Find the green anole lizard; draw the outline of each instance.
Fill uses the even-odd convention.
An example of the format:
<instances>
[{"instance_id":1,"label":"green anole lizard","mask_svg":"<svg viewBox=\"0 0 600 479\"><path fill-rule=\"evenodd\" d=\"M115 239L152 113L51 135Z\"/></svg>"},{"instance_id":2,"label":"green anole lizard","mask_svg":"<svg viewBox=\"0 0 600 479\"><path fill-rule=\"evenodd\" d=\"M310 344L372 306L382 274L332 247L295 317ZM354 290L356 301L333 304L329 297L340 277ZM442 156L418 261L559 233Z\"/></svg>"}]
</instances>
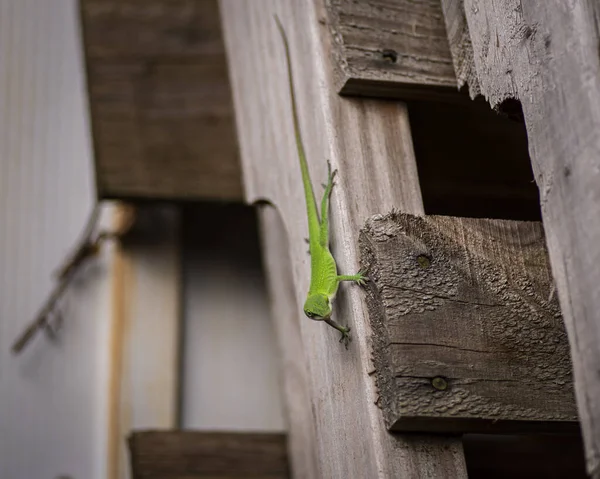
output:
<instances>
[{"instance_id":1,"label":"green anole lizard","mask_svg":"<svg viewBox=\"0 0 600 479\"><path fill-rule=\"evenodd\" d=\"M329 325L341 332L340 342L344 341L346 348L351 340L350 333L350 327L344 327L331 319L333 302L341 281L351 281L363 286L368 279L361 271L354 275L338 275L336 262L329 249L329 229L328 218L329 200L334 184L334 180L337 170L332 171L328 161L328 179L321 203L321 210L319 214L311 181L300 130L294 88L288 40L284 29L277 16L274 17L280 32L285 50L289 84L294 131L305 196L308 221L309 239L309 251L311 259L311 277L310 286L304 306L304 312L308 318L325 322Z\"/></svg>"}]
</instances>

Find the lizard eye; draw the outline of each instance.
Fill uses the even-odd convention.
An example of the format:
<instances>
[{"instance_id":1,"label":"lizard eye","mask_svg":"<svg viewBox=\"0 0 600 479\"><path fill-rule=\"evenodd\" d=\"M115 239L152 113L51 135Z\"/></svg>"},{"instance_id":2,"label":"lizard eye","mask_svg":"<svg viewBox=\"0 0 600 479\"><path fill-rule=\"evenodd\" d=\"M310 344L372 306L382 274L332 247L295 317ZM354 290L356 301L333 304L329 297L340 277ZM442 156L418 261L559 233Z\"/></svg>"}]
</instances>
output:
<instances>
[{"instance_id":1,"label":"lizard eye","mask_svg":"<svg viewBox=\"0 0 600 479\"><path fill-rule=\"evenodd\" d=\"M313 318L316 316L311 312L309 311L305 311L306 316L312 319Z\"/></svg>"}]
</instances>

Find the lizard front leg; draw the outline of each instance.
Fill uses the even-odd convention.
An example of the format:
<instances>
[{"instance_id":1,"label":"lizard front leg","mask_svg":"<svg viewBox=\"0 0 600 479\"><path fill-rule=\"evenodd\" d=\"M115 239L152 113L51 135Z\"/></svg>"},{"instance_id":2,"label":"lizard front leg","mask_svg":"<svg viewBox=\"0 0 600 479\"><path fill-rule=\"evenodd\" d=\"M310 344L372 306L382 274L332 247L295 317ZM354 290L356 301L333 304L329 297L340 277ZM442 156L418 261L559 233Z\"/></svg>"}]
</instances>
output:
<instances>
[{"instance_id":1,"label":"lizard front leg","mask_svg":"<svg viewBox=\"0 0 600 479\"><path fill-rule=\"evenodd\" d=\"M339 343L343 342L347 350L348 348L349 342L353 341L350 335L351 328L342 326L330 319L323 320L329 325L334 328L341 332L341 337Z\"/></svg>"},{"instance_id":2,"label":"lizard front leg","mask_svg":"<svg viewBox=\"0 0 600 479\"><path fill-rule=\"evenodd\" d=\"M361 271L354 275L340 275L336 276L336 281L340 282L343 281L351 281L356 283L361 286L365 285L365 283L370 279Z\"/></svg>"}]
</instances>

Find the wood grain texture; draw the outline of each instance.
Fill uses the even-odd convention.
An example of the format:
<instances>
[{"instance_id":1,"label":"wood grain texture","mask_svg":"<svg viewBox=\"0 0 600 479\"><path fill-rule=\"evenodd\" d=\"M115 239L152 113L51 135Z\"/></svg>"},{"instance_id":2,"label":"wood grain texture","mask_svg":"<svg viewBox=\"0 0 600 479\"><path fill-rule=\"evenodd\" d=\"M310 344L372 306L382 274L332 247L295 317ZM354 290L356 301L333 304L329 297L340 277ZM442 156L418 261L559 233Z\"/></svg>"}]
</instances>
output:
<instances>
[{"instance_id":1,"label":"wood grain texture","mask_svg":"<svg viewBox=\"0 0 600 479\"><path fill-rule=\"evenodd\" d=\"M361 234L362 263L368 266L369 276L372 280L368 300L374 344L374 361L380 397L378 401L390 429L418 431L485 432L508 432L577 430L577 416L573 393L568 343L556 297L551 300L552 280L541 223L431 216L425 218L396 213L375 217L367 222Z\"/></svg>"},{"instance_id":2,"label":"wood grain texture","mask_svg":"<svg viewBox=\"0 0 600 479\"><path fill-rule=\"evenodd\" d=\"M297 316L307 361L310 400L314 418L317 458L321 477L334 478L363 477L466 477L461 442L456 438L415 436L406 437L389 435L376 404L377 393L371 371L370 329L360 289L342 285L336 300L334 318L351 326L354 340L347 352L333 330L326 325L306 319L301 309L309 282L309 260L303 239L307 236L306 214L297 154L295 147L284 53L273 17L277 13L289 36L301 127L313 181L317 186L326 173L326 158L339 172L331 200L331 244L342 274L358 271L358 232L363 222L382 208L398 207L421 215L423 211L406 107L400 103L371 100L340 98L334 89L330 62L332 55L329 28L318 21L325 16L323 3L267 0L245 2L222 0L220 4L232 86L247 198L249 202L268 199L279 211L289 238L297 309L291 313Z\"/></svg>"},{"instance_id":3,"label":"wood grain texture","mask_svg":"<svg viewBox=\"0 0 600 479\"><path fill-rule=\"evenodd\" d=\"M94 143L98 193L101 198L219 199L238 200L242 197L242 185L226 63L216 0L80 0Z\"/></svg>"},{"instance_id":4,"label":"wood grain texture","mask_svg":"<svg viewBox=\"0 0 600 479\"><path fill-rule=\"evenodd\" d=\"M473 61L473 51L463 4L463 0L442 0L441 3L448 41L452 59L457 86L461 88L466 84L472 99L481 94L478 78Z\"/></svg>"},{"instance_id":5,"label":"wood grain texture","mask_svg":"<svg viewBox=\"0 0 600 479\"><path fill-rule=\"evenodd\" d=\"M280 358L280 374L283 387L287 432L288 456L294 479L309 479L323 477L319 470L315 419L311 404L311 385L307 359L300 328L301 317L296 313L300 309L296 299L289 239L286 233L284 222L275 208L266 205L259 208L259 216L263 249L263 262L268 273L267 278L274 327L276 332Z\"/></svg>"},{"instance_id":6,"label":"wood grain texture","mask_svg":"<svg viewBox=\"0 0 600 479\"><path fill-rule=\"evenodd\" d=\"M456 81L446 35L443 16L439 2L435 0L400 0L392 2L381 0L362 2L347 0L328 0L326 4L328 24L333 38L334 72L335 87L341 94L406 98L429 98L444 95L456 94Z\"/></svg>"},{"instance_id":7,"label":"wood grain texture","mask_svg":"<svg viewBox=\"0 0 600 479\"><path fill-rule=\"evenodd\" d=\"M180 431L139 431L133 433L128 439L133 479L238 479L246 478L267 479L283 479L289 477L286 453L286 437L282 434L239 433Z\"/></svg>"},{"instance_id":8,"label":"wood grain texture","mask_svg":"<svg viewBox=\"0 0 600 479\"><path fill-rule=\"evenodd\" d=\"M598 53L600 38L600 7L597 2L586 0L571 2L552 0L546 2L496 1L468 1L463 3L473 48L475 68L482 92L494 107L509 98L518 98L521 102L528 133L530 154L535 177L540 191L543 218L551 262L563 314L571 345L577 402L586 449L588 472L600 477L600 346L599 296L600 269L592 266L600 262L600 227L598 221L600 206L600 60Z\"/></svg>"}]
</instances>

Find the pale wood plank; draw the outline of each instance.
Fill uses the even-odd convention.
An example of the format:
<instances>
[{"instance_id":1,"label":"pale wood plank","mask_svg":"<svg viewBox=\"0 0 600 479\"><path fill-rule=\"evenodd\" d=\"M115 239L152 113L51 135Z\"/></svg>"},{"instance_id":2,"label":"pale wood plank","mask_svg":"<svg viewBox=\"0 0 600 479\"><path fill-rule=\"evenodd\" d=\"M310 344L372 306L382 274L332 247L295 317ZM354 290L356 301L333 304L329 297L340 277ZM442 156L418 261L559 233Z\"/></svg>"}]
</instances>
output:
<instances>
[{"instance_id":1,"label":"pale wood plank","mask_svg":"<svg viewBox=\"0 0 600 479\"><path fill-rule=\"evenodd\" d=\"M586 450L588 472L600 477L600 376L597 371L600 360L600 296L598 292L600 269L593 266L600 260L600 226L598 219L600 204L600 59L598 52L600 37L600 7L597 2L586 0L571 2L551 0L545 2L497 1L467 1L463 4L473 50L473 61L481 91L494 107L501 107L504 100L517 97L521 102L528 132L530 153L534 172L540 192L543 217L551 262L561 306L571 345L577 401ZM453 4L452 0L443 0L444 9ZM447 16L448 31L455 17Z\"/></svg>"},{"instance_id":2,"label":"pale wood plank","mask_svg":"<svg viewBox=\"0 0 600 479\"><path fill-rule=\"evenodd\" d=\"M101 198L227 199L240 200L243 193L225 56L216 0L80 0L83 36L92 124L98 193Z\"/></svg>"},{"instance_id":3,"label":"pale wood plank","mask_svg":"<svg viewBox=\"0 0 600 479\"><path fill-rule=\"evenodd\" d=\"M247 197L250 202L266 199L274 203L279 210L289 238L297 306L303 303L309 277L308 258L303 238L307 236L306 217L297 154L295 150L283 49L271 14L278 13L290 38L301 124L314 183L325 177L327 157L339 171L331 207L332 250L338 259L341 273L358 270L358 231L369 215L393 206L418 214L423 212L406 108L403 104L373 100L341 99L334 91L329 63L332 53L328 27L318 22L325 15L322 2L268 1L239 2L232 0L222 0L220 4L229 64ZM299 307L293 314L297 315L308 364L311 403L315 425L320 477L466 477L462 447L459 439L439 437L394 436L387 433L382 416L376 405L377 393L372 373L370 332L359 288L342 287L336 302L336 317L353 328L354 341L347 352L339 342L334 330L306 319Z\"/></svg>"},{"instance_id":4,"label":"pale wood plank","mask_svg":"<svg viewBox=\"0 0 600 479\"><path fill-rule=\"evenodd\" d=\"M379 403L389 429L409 431L458 432L555 432L578 429L567 338L556 297L551 300L553 284L541 223L436 216L420 217L393 212L369 219L361 233L361 257L372 279L367 300L375 344L374 360L380 395Z\"/></svg>"},{"instance_id":5,"label":"pale wood plank","mask_svg":"<svg viewBox=\"0 0 600 479\"><path fill-rule=\"evenodd\" d=\"M180 213L177 206L140 206L136 208L136 222L133 229L115 249L115 263L113 271L113 311L111 350L110 424L109 431L109 455L107 463L110 477L117 479L127 477L128 466L126 446L123 440L132 429L151 428L173 428L178 424L180 333L181 305L182 297L180 231ZM117 209L117 222L120 213Z\"/></svg>"},{"instance_id":6,"label":"pale wood plank","mask_svg":"<svg viewBox=\"0 0 600 479\"><path fill-rule=\"evenodd\" d=\"M261 206L259 212L265 269L268 273L267 278L273 321L279 347L280 371L283 387L285 410L288 434L287 448L294 479L307 479L323 477L319 470L317 439L311 402L311 385L309 367L299 323L304 319L296 313L300 309L296 299L292 262L290 255L290 243L286 233L284 222L275 208L267 206Z\"/></svg>"}]
</instances>

